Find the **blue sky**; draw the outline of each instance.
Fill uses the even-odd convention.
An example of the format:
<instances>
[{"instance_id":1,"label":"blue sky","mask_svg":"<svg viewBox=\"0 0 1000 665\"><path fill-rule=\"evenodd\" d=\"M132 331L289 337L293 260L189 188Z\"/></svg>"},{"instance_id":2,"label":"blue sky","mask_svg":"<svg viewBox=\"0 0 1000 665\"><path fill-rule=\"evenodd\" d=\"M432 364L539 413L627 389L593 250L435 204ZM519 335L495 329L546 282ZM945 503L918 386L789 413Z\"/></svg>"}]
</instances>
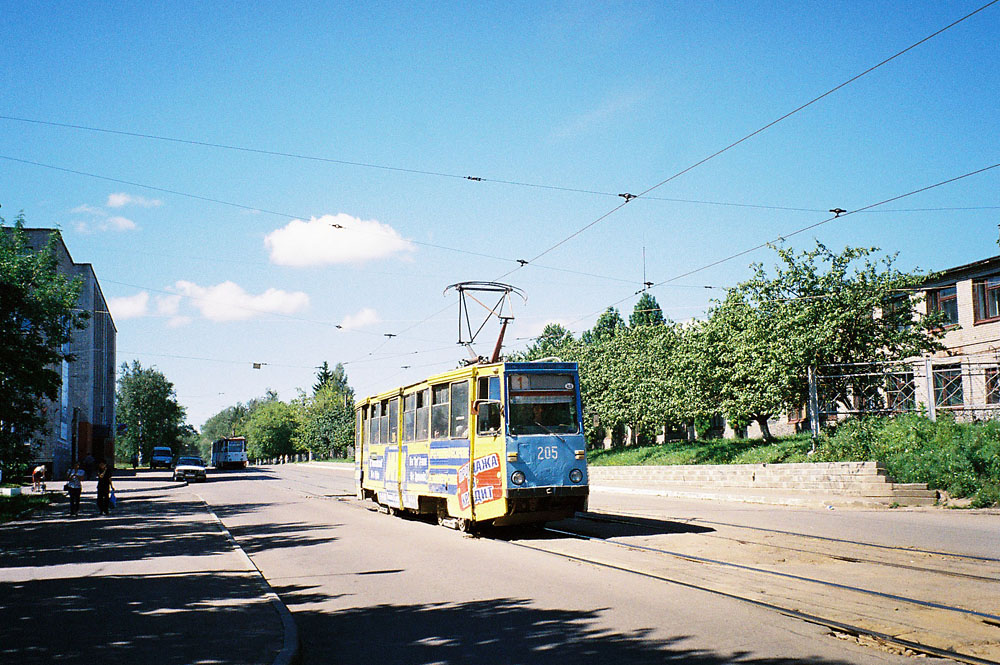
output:
<instances>
[{"instance_id":1,"label":"blue sky","mask_svg":"<svg viewBox=\"0 0 1000 665\"><path fill-rule=\"evenodd\" d=\"M285 400L310 387L320 362L344 362L352 384L363 395L452 367L465 354L456 345L456 299L441 292L454 281L494 279L616 208L622 192L642 192L972 11L984 2L616 3L233 3L43 3L6 1L0 32L0 213L9 221L22 209L30 226L60 227L75 261L93 263L118 327L119 362L137 359L166 373L195 426L220 409L275 389ZM740 145L629 204L505 280L525 290L507 341L515 349L553 320L580 332L614 301L628 315L645 272L649 281L663 281L828 217L830 207L851 210L1000 162L1000 5L992 6ZM901 268L941 269L996 255L1000 202L998 169L794 236L791 245L876 246L898 255ZM703 314L711 298L747 276L750 261L773 262L765 249L653 290L668 316L680 322ZM26 119L325 158L317 161L33 123ZM806 209L789 210L723 205L719 202Z\"/></svg>"}]
</instances>

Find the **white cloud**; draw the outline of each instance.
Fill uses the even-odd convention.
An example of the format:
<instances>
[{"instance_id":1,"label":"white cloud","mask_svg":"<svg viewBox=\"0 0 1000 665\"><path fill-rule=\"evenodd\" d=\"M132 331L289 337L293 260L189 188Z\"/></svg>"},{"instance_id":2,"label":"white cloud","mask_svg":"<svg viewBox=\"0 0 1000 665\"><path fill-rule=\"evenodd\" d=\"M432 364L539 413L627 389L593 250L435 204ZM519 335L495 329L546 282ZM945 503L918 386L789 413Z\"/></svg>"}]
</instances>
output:
<instances>
[{"instance_id":1,"label":"white cloud","mask_svg":"<svg viewBox=\"0 0 1000 665\"><path fill-rule=\"evenodd\" d=\"M121 193L113 193L109 195L105 206L109 208L119 208L128 205L133 205L143 207L158 207L162 205L162 201L155 199L148 199L144 197L131 195L123 192Z\"/></svg>"},{"instance_id":2,"label":"white cloud","mask_svg":"<svg viewBox=\"0 0 1000 665\"><path fill-rule=\"evenodd\" d=\"M174 316L178 314L180 303L183 296L177 295L170 295L168 296L157 296L155 300L156 302L157 314L165 316Z\"/></svg>"},{"instance_id":3,"label":"white cloud","mask_svg":"<svg viewBox=\"0 0 1000 665\"><path fill-rule=\"evenodd\" d=\"M115 216L107 219L106 223L100 225L101 230L113 230L120 231L133 230L137 228L137 225L132 220L119 216Z\"/></svg>"},{"instance_id":4,"label":"white cloud","mask_svg":"<svg viewBox=\"0 0 1000 665\"><path fill-rule=\"evenodd\" d=\"M148 313L149 292L143 291L133 296L111 298L108 302L108 306L113 318L117 320L122 320L144 316Z\"/></svg>"},{"instance_id":5,"label":"white cloud","mask_svg":"<svg viewBox=\"0 0 1000 665\"><path fill-rule=\"evenodd\" d=\"M381 321L375 310L370 308L364 308L357 313L346 316L340 324L341 328L347 330L361 328Z\"/></svg>"},{"instance_id":6,"label":"white cloud","mask_svg":"<svg viewBox=\"0 0 1000 665\"><path fill-rule=\"evenodd\" d=\"M191 303L206 318L215 322L243 320L270 313L291 314L307 307L309 303L309 296L303 292L289 292L272 288L258 295L250 294L237 284L228 281L212 286L203 287L189 281L177 281L174 289L182 295L191 298Z\"/></svg>"},{"instance_id":7,"label":"white cloud","mask_svg":"<svg viewBox=\"0 0 1000 665\"><path fill-rule=\"evenodd\" d=\"M270 259L274 264L300 267L341 263L358 263L391 256L398 253L413 251L414 245L403 238L390 226L374 220L361 220L343 213L312 218L308 221L294 220L287 225L268 234L265 238L265 245L270 251Z\"/></svg>"},{"instance_id":8,"label":"white cloud","mask_svg":"<svg viewBox=\"0 0 1000 665\"><path fill-rule=\"evenodd\" d=\"M106 216L107 213L102 209L98 207L91 206L87 204L82 204L72 209L71 212L77 214L89 214L97 216Z\"/></svg>"},{"instance_id":9,"label":"white cloud","mask_svg":"<svg viewBox=\"0 0 1000 665\"><path fill-rule=\"evenodd\" d=\"M85 204L81 204L71 210L73 214L88 214L92 219L88 221L76 221L74 227L79 233L86 234L102 231L111 231L118 232L134 230L138 228L137 224L132 220L123 216L110 216L106 209ZM109 198L109 205L114 196L125 196L112 194Z\"/></svg>"}]
</instances>

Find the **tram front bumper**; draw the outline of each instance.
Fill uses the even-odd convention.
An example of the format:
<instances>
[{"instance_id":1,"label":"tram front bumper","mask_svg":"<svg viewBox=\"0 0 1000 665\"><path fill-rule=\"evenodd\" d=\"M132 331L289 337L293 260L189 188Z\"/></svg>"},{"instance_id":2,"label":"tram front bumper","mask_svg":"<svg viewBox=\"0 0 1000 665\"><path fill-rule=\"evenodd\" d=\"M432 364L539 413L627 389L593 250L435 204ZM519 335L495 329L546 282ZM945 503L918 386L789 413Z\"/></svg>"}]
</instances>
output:
<instances>
[{"instance_id":1,"label":"tram front bumper","mask_svg":"<svg viewBox=\"0 0 1000 665\"><path fill-rule=\"evenodd\" d=\"M585 485L583 486L558 486L515 488L509 488L506 492L506 497L508 501L520 499L526 499L546 497L587 497L589 494L589 487Z\"/></svg>"}]
</instances>

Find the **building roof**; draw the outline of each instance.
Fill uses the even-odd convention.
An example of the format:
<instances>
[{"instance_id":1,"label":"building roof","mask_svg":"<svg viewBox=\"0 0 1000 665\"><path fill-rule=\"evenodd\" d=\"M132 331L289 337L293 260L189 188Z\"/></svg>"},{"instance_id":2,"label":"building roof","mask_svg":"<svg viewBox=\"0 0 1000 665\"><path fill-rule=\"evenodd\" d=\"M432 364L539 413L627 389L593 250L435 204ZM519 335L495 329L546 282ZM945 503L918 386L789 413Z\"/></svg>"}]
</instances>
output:
<instances>
[{"instance_id":1,"label":"building roof","mask_svg":"<svg viewBox=\"0 0 1000 665\"><path fill-rule=\"evenodd\" d=\"M925 281L924 285L930 287L950 283L964 279L973 279L988 275L1000 273L1000 256L994 256L974 262L936 272L932 277Z\"/></svg>"},{"instance_id":2,"label":"building roof","mask_svg":"<svg viewBox=\"0 0 1000 665\"><path fill-rule=\"evenodd\" d=\"M106 307L107 303L102 288L91 263L78 263L74 261L64 240L60 229L54 228L26 228L22 229L26 235L29 245L36 250L42 248L47 243L50 236L55 233L62 251L76 269L89 271L93 276L94 283ZM117 333L117 327L109 310L100 312L107 314L113 328ZM8 233L13 231L13 227L6 227L2 229Z\"/></svg>"}]
</instances>

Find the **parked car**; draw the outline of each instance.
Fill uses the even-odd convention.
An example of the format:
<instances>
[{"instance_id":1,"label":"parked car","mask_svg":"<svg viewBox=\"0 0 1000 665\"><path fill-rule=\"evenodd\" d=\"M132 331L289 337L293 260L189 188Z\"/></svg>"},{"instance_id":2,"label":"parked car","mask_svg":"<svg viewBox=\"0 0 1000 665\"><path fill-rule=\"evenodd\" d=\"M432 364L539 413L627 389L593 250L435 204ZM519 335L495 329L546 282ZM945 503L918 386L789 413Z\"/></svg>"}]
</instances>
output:
<instances>
[{"instance_id":1,"label":"parked car","mask_svg":"<svg viewBox=\"0 0 1000 665\"><path fill-rule=\"evenodd\" d=\"M150 462L150 469L155 469L159 467L169 469L173 464L173 455L172 450L168 447L153 447Z\"/></svg>"},{"instance_id":2,"label":"parked car","mask_svg":"<svg viewBox=\"0 0 1000 665\"><path fill-rule=\"evenodd\" d=\"M207 472L203 461L200 457L190 456L181 456L178 459L173 471L173 479L176 481L182 480L187 481L207 481Z\"/></svg>"}]
</instances>

